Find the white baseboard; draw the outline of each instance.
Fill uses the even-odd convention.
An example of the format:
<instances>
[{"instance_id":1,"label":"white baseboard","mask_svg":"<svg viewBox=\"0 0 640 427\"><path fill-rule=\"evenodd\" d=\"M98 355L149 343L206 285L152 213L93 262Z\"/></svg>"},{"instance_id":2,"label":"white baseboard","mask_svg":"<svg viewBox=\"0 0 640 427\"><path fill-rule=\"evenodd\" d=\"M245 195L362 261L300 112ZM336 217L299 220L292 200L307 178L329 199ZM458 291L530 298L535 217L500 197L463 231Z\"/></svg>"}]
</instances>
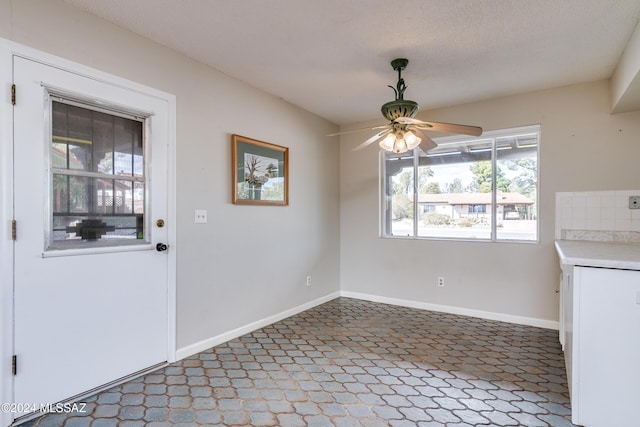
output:
<instances>
[{"instance_id":1,"label":"white baseboard","mask_svg":"<svg viewBox=\"0 0 640 427\"><path fill-rule=\"evenodd\" d=\"M279 321L332 300L341 296L351 298L399 306L474 317L485 319L557 330L559 329L559 322L533 318L484 311L458 307L427 303L410 300L392 298L368 294L346 291L338 291L306 303L224 333L181 348L176 351L176 360L180 360L231 340Z\"/></svg>"},{"instance_id":2,"label":"white baseboard","mask_svg":"<svg viewBox=\"0 0 640 427\"><path fill-rule=\"evenodd\" d=\"M281 320L317 306L334 299L340 297L340 292L338 291L306 303L254 322L216 336L208 338L190 345L180 348L176 352L176 360L180 360L198 353L236 338L269 325Z\"/></svg>"},{"instance_id":3,"label":"white baseboard","mask_svg":"<svg viewBox=\"0 0 640 427\"><path fill-rule=\"evenodd\" d=\"M410 300L400 299L346 291L341 291L340 296L374 302L433 311L475 317L484 319L502 321L510 323L525 325L555 330L559 330L559 322L541 319L477 310L459 307L427 303Z\"/></svg>"}]
</instances>

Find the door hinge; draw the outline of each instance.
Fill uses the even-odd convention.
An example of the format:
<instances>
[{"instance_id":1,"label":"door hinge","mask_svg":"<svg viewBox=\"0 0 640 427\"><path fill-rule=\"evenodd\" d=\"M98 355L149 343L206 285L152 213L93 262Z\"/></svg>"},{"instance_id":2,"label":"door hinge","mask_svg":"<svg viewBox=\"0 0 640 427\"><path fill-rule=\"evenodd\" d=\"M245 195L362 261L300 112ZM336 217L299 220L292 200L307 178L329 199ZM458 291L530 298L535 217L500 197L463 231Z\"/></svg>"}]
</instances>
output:
<instances>
[{"instance_id":1,"label":"door hinge","mask_svg":"<svg viewBox=\"0 0 640 427\"><path fill-rule=\"evenodd\" d=\"M11 225L11 237L13 241L17 240L17 224L16 220L12 220Z\"/></svg>"},{"instance_id":2,"label":"door hinge","mask_svg":"<svg viewBox=\"0 0 640 427\"><path fill-rule=\"evenodd\" d=\"M17 355L13 355L12 358L12 375L17 375Z\"/></svg>"},{"instance_id":3,"label":"door hinge","mask_svg":"<svg viewBox=\"0 0 640 427\"><path fill-rule=\"evenodd\" d=\"M12 84L11 89L11 99L12 105L16 106L16 85L14 84Z\"/></svg>"}]
</instances>

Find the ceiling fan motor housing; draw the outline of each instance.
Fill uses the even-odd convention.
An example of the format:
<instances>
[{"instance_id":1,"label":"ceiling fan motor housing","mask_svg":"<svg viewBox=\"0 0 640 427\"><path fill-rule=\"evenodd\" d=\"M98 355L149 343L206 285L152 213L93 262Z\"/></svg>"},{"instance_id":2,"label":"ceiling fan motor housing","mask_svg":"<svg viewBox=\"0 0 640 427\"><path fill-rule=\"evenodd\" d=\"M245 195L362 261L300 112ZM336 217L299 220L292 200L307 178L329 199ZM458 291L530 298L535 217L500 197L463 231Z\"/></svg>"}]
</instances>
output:
<instances>
[{"instance_id":1,"label":"ceiling fan motor housing","mask_svg":"<svg viewBox=\"0 0 640 427\"><path fill-rule=\"evenodd\" d=\"M403 94L406 87L401 76L401 71L407 67L409 61L405 58L398 58L391 61L391 65L394 70L398 71L398 81L396 89L390 86L394 91L396 95L396 100L384 104L381 108L382 115L392 122L399 117L407 117L412 118L417 114L419 107L417 103L413 101L403 99Z\"/></svg>"},{"instance_id":2,"label":"ceiling fan motor housing","mask_svg":"<svg viewBox=\"0 0 640 427\"><path fill-rule=\"evenodd\" d=\"M393 121L399 117L405 117L412 118L418 113L419 107L417 103L410 100L403 100L397 100L385 103L381 108L381 111L384 117L388 119L389 121Z\"/></svg>"}]
</instances>

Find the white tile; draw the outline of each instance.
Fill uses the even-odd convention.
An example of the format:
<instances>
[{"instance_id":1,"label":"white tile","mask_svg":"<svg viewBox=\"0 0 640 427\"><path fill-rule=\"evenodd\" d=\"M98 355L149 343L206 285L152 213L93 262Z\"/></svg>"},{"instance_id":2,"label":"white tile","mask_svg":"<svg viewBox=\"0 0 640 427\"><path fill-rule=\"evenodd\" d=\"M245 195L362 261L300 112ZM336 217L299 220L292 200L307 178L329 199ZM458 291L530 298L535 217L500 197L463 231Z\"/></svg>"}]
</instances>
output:
<instances>
[{"instance_id":1,"label":"white tile","mask_svg":"<svg viewBox=\"0 0 640 427\"><path fill-rule=\"evenodd\" d=\"M617 231L629 231L631 228L631 220L629 217L628 219L616 218L615 222L615 226L614 230Z\"/></svg>"},{"instance_id":2,"label":"white tile","mask_svg":"<svg viewBox=\"0 0 640 427\"><path fill-rule=\"evenodd\" d=\"M607 194L602 196L601 195L600 201L601 207L614 207L615 205L615 193L613 192L607 192Z\"/></svg>"},{"instance_id":3,"label":"white tile","mask_svg":"<svg viewBox=\"0 0 640 427\"><path fill-rule=\"evenodd\" d=\"M616 222L614 218L602 218L600 222L601 230L605 231L614 230L615 230L615 226Z\"/></svg>"},{"instance_id":4,"label":"white tile","mask_svg":"<svg viewBox=\"0 0 640 427\"><path fill-rule=\"evenodd\" d=\"M615 215L616 219L630 219L632 214L631 215L631 211L627 208L617 208L615 211Z\"/></svg>"},{"instance_id":5,"label":"white tile","mask_svg":"<svg viewBox=\"0 0 640 427\"><path fill-rule=\"evenodd\" d=\"M597 220L599 221L601 217L601 208L598 206L590 206L592 207L587 207L585 211L585 218L588 220Z\"/></svg>"},{"instance_id":6,"label":"white tile","mask_svg":"<svg viewBox=\"0 0 640 427\"><path fill-rule=\"evenodd\" d=\"M621 191L616 191L616 194L615 192L617 198L620 198L625 200L625 205L628 206L628 198L631 196L640 196L640 190L623 190Z\"/></svg>"},{"instance_id":7,"label":"white tile","mask_svg":"<svg viewBox=\"0 0 640 427\"><path fill-rule=\"evenodd\" d=\"M598 195L588 195L590 196L586 196L586 206L589 207L598 207L598 209L601 205L600 196Z\"/></svg>"},{"instance_id":8,"label":"white tile","mask_svg":"<svg viewBox=\"0 0 640 427\"><path fill-rule=\"evenodd\" d=\"M586 200L587 200L585 196L576 196L572 198L572 207L577 208L585 208L586 206Z\"/></svg>"},{"instance_id":9,"label":"white tile","mask_svg":"<svg viewBox=\"0 0 640 427\"><path fill-rule=\"evenodd\" d=\"M559 193L556 193L556 206L562 206L560 207L566 206L570 206L571 204L572 193L561 192L557 192Z\"/></svg>"},{"instance_id":10,"label":"white tile","mask_svg":"<svg viewBox=\"0 0 640 427\"><path fill-rule=\"evenodd\" d=\"M570 229L572 224L572 208L570 207L563 207L560 219L560 223L561 227L566 229Z\"/></svg>"},{"instance_id":11,"label":"white tile","mask_svg":"<svg viewBox=\"0 0 640 427\"><path fill-rule=\"evenodd\" d=\"M621 208L625 207L628 208L628 196L616 194L615 199L615 204L616 208Z\"/></svg>"},{"instance_id":12,"label":"white tile","mask_svg":"<svg viewBox=\"0 0 640 427\"><path fill-rule=\"evenodd\" d=\"M601 223L599 218L595 219L587 218L585 221L585 225L584 229L587 230L591 230L595 231L597 230L601 230Z\"/></svg>"},{"instance_id":13,"label":"white tile","mask_svg":"<svg viewBox=\"0 0 640 427\"><path fill-rule=\"evenodd\" d=\"M616 210L614 207L610 206L602 206L600 209L600 216L601 220L606 219L615 219L616 217Z\"/></svg>"},{"instance_id":14,"label":"white tile","mask_svg":"<svg viewBox=\"0 0 640 427\"><path fill-rule=\"evenodd\" d=\"M586 216L585 207L574 207L573 206L571 215L572 221L581 220L582 220L586 219Z\"/></svg>"}]
</instances>

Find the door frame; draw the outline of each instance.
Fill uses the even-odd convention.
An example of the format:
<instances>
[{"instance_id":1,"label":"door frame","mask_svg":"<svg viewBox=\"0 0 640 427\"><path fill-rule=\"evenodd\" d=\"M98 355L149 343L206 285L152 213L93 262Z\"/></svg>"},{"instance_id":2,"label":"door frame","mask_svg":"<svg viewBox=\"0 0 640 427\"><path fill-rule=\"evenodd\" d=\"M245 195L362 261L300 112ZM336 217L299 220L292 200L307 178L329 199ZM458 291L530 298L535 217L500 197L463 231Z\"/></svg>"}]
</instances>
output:
<instances>
[{"instance_id":1,"label":"door frame","mask_svg":"<svg viewBox=\"0 0 640 427\"><path fill-rule=\"evenodd\" d=\"M85 77L151 96L166 101L168 109L167 135L168 139L167 156L167 205L168 243L171 249L165 254L168 258L167 309L167 331L168 337L167 362L176 362L176 315L177 286L176 267L176 159L176 96L171 94L94 69L29 47L0 37L0 76L7 76L0 83L0 325L0 403L33 403L31 402L14 402L14 380L11 363L14 352L14 246L11 236L11 222L14 218L13 119L13 110L11 102L11 86L13 82L13 57L17 56L67 71ZM17 414L0 411L0 426L9 426ZM17 88L17 102L20 102L19 88Z\"/></svg>"}]
</instances>

